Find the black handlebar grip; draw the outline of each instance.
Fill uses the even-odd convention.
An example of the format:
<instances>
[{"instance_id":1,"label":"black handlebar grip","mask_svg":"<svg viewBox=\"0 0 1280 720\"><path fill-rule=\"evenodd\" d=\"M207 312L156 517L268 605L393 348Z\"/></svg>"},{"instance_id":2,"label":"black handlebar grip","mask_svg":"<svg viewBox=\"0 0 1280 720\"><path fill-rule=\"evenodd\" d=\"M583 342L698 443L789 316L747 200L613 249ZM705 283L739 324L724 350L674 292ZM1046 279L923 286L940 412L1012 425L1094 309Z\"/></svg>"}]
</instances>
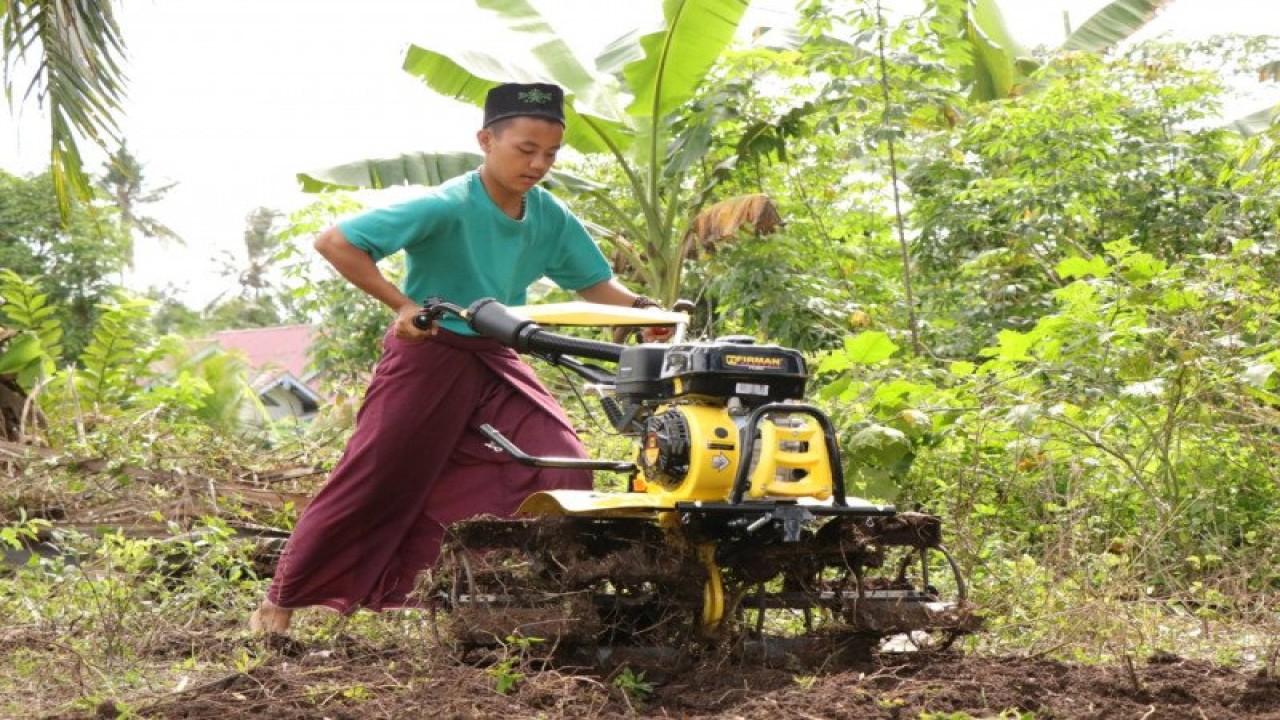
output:
<instances>
[{"instance_id":1,"label":"black handlebar grip","mask_svg":"<svg viewBox=\"0 0 1280 720\"><path fill-rule=\"evenodd\" d=\"M484 298L473 303L466 312L468 325L480 335L494 339L507 346L521 351L520 337L531 325L535 330L538 326L533 321L521 318L510 312L506 306L492 298Z\"/></svg>"},{"instance_id":2,"label":"black handlebar grip","mask_svg":"<svg viewBox=\"0 0 1280 720\"><path fill-rule=\"evenodd\" d=\"M562 335L546 331L533 321L522 318L510 312L506 306L491 298L485 298L471 305L466 314L469 326L479 334L494 339L507 346L522 352L538 352L557 355L568 355L617 362L624 346Z\"/></svg>"},{"instance_id":3,"label":"black handlebar grip","mask_svg":"<svg viewBox=\"0 0 1280 720\"><path fill-rule=\"evenodd\" d=\"M519 350L559 355L567 355L615 362L619 360L623 349L622 345L579 338L547 332L535 325L531 328L528 328L520 339L521 344L515 347Z\"/></svg>"},{"instance_id":4,"label":"black handlebar grip","mask_svg":"<svg viewBox=\"0 0 1280 720\"><path fill-rule=\"evenodd\" d=\"M430 330L434 321L430 314L426 312L420 312L419 314L415 315L411 322L417 329L425 331Z\"/></svg>"}]
</instances>

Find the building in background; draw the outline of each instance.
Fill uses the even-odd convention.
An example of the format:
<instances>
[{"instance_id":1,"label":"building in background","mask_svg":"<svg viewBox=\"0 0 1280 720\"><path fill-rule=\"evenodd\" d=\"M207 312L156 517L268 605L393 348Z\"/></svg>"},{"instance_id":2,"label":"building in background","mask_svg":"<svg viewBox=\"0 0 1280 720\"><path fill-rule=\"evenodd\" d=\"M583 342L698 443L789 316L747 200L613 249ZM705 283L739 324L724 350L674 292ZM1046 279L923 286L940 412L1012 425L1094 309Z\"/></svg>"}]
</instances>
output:
<instances>
[{"instance_id":1,"label":"building in background","mask_svg":"<svg viewBox=\"0 0 1280 720\"><path fill-rule=\"evenodd\" d=\"M272 420L294 417L305 421L313 417L325 399L318 382L318 373L309 370L308 350L314 331L308 324L273 327L220 331L213 334L210 345L216 345L227 351L238 353L250 368L248 382Z\"/></svg>"}]
</instances>

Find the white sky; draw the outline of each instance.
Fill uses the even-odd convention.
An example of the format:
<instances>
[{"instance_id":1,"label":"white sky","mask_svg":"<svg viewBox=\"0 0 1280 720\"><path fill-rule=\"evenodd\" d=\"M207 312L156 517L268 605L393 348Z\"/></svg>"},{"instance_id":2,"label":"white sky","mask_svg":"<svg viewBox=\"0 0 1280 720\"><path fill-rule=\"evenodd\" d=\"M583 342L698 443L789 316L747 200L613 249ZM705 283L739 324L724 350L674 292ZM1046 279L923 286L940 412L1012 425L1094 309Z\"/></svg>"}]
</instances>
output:
<instances>
[{"instance_id":1,"label":"white sky","mask_svg":"<svg viewBox=\"0 0 1280 720\"><path fill-rule=\"evenodd\" d=\"M483 49L496 43L485 15L466 0L130 0L119 18L128 47L128 97L123 127L131 152L144 164L150 185L179 182L164 201L145 209L185 238L186 246L140 245L131 286L175 285L194 308L225 290L234 290L234 279L220 277L214 257L227 249L242 257L242 237L247 214L259 205L290 211L312 199L295 190L295 173L370 157L391 156L408 150L472 150L479 110L438 96L400 68L408 43L461 42ZM1143 38L1166 33L1184 40L1227 32L1280 33L1280 3L1269 0L1178 0L1142 33ZM589 59L606 43L660 10L659 0L531 0ZM1059 42L1063 34L1062 10L1069 9L1075 26L1105 4L1107 0L1000 0L1011 32L1028 47ZM16 118L0 110L0 169L13 173L36 173L47 165L47 124L40 109L29 105ZM784 20L792 0L756 0L747 22L766 24Z\"/></svg>"}]
</instances>

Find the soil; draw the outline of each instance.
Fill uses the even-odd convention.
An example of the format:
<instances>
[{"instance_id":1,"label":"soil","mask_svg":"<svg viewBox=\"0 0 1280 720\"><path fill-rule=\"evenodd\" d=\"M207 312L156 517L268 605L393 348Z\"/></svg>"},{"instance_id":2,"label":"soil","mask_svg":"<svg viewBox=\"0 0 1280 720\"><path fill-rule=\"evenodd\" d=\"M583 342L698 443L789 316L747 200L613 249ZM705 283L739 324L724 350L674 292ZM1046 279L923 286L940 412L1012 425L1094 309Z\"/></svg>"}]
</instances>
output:
<instances>
[{"instance_id":1,"label":"soil","mask_svg":"<svg viewBox=\"0 0 1280 720\"><path fill-rule=\"evenodd\" d=\"M1034 658L967 657L957 652L885 654L868 663L814 672L706 661L673 673L654 672L640 679L650 692L637 692L637 683L591 672L460 662L444 653L401 647L373 647L348 637L316 648L277 635L263 640L271 649L270 659L247 672L237 673L144 704L132 699L128 708L144 717L165 718L447 718L607 718L646 717L770 719L787 718L999 718L1280 719L1280 679L1163 654L1122 667L1081 666ZM106 700L92 713L57 717L118 717L121 708ZM506 694L496 689L501 676L515 681Z\"/></svg>"},{"instance_id":2,"label":"soil","mask_svg":"<svg viewBox=\"0 0 1280 720\"><path fill-rule=\"evenodd\" d=\"M1119 665L1076 665L1039 657L994 657L951 650L852 657L818 667L769 666L705 657L687 662L660 662L631 673L541 666L511 656L472 654L462 657L431 639L430 633L380 633L378 641L340 634L318 642L278 636L253 637L236 627L161 630L146 643L147 650L130 659L142 676L150 665L167 671L196 656L220 667L236 666L225 659L246 657L246 670L219 676L193 674L174 685L163 671L147 679L142 690L104 701L90 711L44 716L52 720L129 717L229 720L233 718L315 719L418 718L620 718L641 717L766 719L823 718L963 720L967 718L1052 719L1280 719L1280 674L1272 657L1266 671L1218 665L1165 653ZM62 647L59 638L50 632L0 624L0 654ZM290 498L278 487L239 482L221 485L222 496L279 504ZM113 506L43 517L60 520L64 515L85 523L119 522L126 502L113 498ZM33 718L63 705L58 698L26 698ZM66 669L50 668L52 675L75 681L88 671L71 658ZM137 487L163 486L163 478L139 471ZM12 507L49 507L41 498L26 503L20 495ZM41 486L28 480L21 488Z\"/></svg>"}]
</instances>

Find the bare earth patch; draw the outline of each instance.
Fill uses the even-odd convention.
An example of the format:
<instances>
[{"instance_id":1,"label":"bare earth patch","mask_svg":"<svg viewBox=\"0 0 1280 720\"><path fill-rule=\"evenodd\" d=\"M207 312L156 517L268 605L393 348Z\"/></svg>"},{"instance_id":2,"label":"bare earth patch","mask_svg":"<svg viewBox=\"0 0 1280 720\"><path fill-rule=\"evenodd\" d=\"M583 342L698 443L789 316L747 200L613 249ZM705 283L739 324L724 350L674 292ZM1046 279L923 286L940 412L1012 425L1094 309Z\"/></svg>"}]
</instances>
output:
<instances>
[{"instance_id":1,"label":"bare earth patch","mask_svg":"<svg viewBox=\"0 0 1280 720\"><path fill-rule=\"evenodd\" d=\"M956 652L882 656L869 663L816 673L714 662L697 663L669 674L657 670L639 679L648 684L641 693L630 683L595 673L457 662L444 651L418 647L372 647L357 639L345 638L314 647L280 637L268 638L269 659L242 673L235 673L156 698L121 698L134 713L151 718L334 718L584 718L647 717L775 719L782 718L915 718L927 713L953 717L1208 719L1219 720L1280 718L1280 679L1164 654L1122 667L1072 665L1047 660L1006 657L967 657ZM118 717L121 708L108 699L91 712L46 716L53 718ZM496 691L498 677L518 677L507 694Z\"/></svg>"}]
</instances>

